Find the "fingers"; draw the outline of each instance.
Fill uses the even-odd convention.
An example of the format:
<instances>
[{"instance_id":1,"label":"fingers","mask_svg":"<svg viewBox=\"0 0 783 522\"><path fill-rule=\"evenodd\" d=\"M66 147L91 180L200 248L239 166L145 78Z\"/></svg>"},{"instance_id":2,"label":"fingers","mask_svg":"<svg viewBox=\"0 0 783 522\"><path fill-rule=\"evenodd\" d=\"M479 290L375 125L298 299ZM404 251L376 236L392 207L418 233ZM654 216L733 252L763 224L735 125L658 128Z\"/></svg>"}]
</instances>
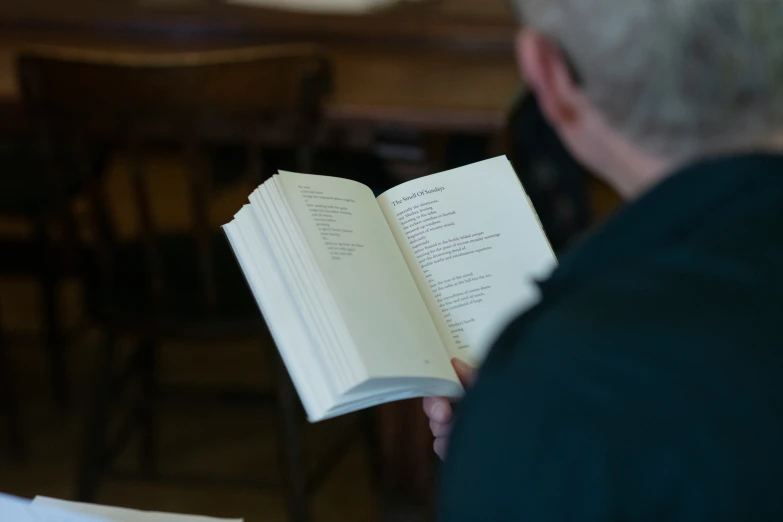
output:
<instances>
[{"instance_id":1,"label":"fingers","mask_svg":"<svg viewBox=\"0 0 783 522\"><path fill-rule=\"evenodd\" d=\"M423 407L425 413L432 421L443 424L450 423L452 416L452 409L450 403L445 398L432 397L424 398Z\"/></svg>"},{"instance_id":2,"label":"fingers","mask_svg":"<svg viewBox=\"0 0 783 522\"><path fill-rule=\"evenodd\" d=\"M441 460L445 460L447 452L448 446L448 438L437 438L434 442L433 446L434 452L439 456Z\"/></svg>"},{"instance_id":3,"label":"fingers","mask_svg":"<svg viewBox=\"0 0 783 522\"><path fill-rule=\"evenodd\" d=\"M430 420L430 428L435 438L433 448L436 454L443 460L446 456L451 428L451 423L453 414L452 407L447 399L436 397L428 397L423 400L423 409ZM452 363L459 379L465 387L469 387L475 379L477 370L464 362L455 358Z\"/></svg>"},{"instance_id":4,"label":"fingers","mask_svg":"<svg viewBox=\"0 0 783 522\"><path fill-rule=\"evenodd\" d=\"M449 436L451 431L452 425L451 423L439 423L435 421L431 420L430 423L430 428L434 437L436 438L447 437Z\"/></svg>"},{"instance_id":5,"label":"fingers","mask_svg":"<svg viewBox=\"0 0 783 522\"><path fill-rule=\"evenodd\" d=\"M460 359L453 358L451 362L463 386L468 387L472 385L477 375L477 369L472 367Z\"/></svg>"}]
</instances>

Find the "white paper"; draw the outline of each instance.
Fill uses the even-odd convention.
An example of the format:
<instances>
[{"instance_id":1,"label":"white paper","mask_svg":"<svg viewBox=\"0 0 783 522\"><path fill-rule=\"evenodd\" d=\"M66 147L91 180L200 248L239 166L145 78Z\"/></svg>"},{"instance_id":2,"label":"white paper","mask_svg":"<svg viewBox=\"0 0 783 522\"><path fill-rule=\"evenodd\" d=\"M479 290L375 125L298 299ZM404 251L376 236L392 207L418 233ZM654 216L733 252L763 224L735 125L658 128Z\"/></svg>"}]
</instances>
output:
<instances>
[{"instance_id":1,"label":"white paper","mask_svg":"<svg viewBox=\"0 0 783 522\"><path fill-rule=\"evenodd\" d=\"M0 522L112 522L107 520L86 515L75 514L70 512L44 506L33 505L30 501L0 494Z\"/></svg>"},{"instance_id":2,"label":"white paper","mask_svg":"<svg viewBox=\"0 0 783 522\"><path fill-rule=\"evenodd\" d=\"M281 172L279 178L285 198L326 281L366 368L370 378L436 378L457 382L457 378L444 353L444 349L429 313L396 243L370 189L363 185L346 179Z\"/></svg>"},{"instance_id":3,"label":"white paper","mask_svg":"<svg viewBox=\"0 0 783 522\"><path fill-rule=\"evenodd\" d=\"M478 365L483 360L492 343L509 321L540 299L535 281L545 279L556 265L556 259L530 203L512 167L504 156L415 180L386 191L378 200L450 355Z\"/></svg>"},{"instance_id":4,"label":"white paper","mask_svg":"<svg viewBox=\"0 0 783 522\"><path fill-rule=\"evenodd\" d=\"M242 519L222 519L200 516L169 514L153 512L147 512L130 509L111 507L60 500L38 496L32 502L33 509L40 513L48 513L61 512L63 517L71 518L52 518L30 519L30 521L53 522L100 522L104 520L110 522L243 522ZM6 519L0 517L0 521L6 522Z\"/></svg>"}]
</instances>

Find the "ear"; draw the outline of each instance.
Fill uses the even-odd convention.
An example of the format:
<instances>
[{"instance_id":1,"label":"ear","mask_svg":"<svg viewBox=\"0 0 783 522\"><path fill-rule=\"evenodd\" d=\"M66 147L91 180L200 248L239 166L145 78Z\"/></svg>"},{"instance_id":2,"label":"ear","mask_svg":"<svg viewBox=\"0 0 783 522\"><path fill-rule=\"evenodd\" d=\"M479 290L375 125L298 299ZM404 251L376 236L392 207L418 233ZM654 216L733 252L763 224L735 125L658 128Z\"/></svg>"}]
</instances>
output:
<instances>
[{"instance_id":1,"label":"ear","mask_svg":"<svg viewBox=\"0 0 783 522\"><path fill-rule=\"evenodd\" d=\"M524 30L519 33L517 40L517 57L524 79L536 94L540 107L552 125L556 127L565 127L578 123L580 118L578 99L579 99L579 90L564 57L559 49L542 35L532 30Z\"/></svg>"}]
</instances>

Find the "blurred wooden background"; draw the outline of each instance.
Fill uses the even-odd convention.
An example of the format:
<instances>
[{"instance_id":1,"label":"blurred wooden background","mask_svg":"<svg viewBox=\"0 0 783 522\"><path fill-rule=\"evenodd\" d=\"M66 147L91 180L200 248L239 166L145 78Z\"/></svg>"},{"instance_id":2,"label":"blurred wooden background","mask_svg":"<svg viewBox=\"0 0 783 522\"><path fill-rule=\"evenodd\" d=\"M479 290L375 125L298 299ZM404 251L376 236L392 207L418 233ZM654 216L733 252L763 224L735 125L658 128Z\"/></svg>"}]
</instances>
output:
<instances>
[{"instance_id":1,"label":"blurred wooden background","mask_svg":"<svg viewBox=\"0 0 783 522\"><path fill-rule=\"evenodd\" d=\"M219 0L30 0L0 4L0 139L19 140L31 136L32 122L24 104L15 65L17 57L27 49L66 48L111 53L143 53L151 56L288 43L305 43L321 45L333 66L333 89L324 101L322 125L318 129L319 145L375 153L384 148L378 144L389 133L415 137L413 160L406 140L401 160L387 153L385 159L396 167L397 181L448 166L449 140L456 135L469 135L486 143L486 155L510 153L509 119L513 108L525 91L514 57L514 40L518 25L508 2L497 0L420 0L361 15L318 15L227 4ZM380 407L377 418L381 479L377 505L372 501L373 510L386 520L418 520L431 516L433 483L436 467L425 417L420 412L418 400ZM617 205L617 198L609 189L591 178L584 180L594 219L607 214ZM158 187L162 200L176 199L176 189L164 183ZM114 203L122 209L123 197L117 196ZM14 176L6 170L0 176Z\"/></svg>"},{"instance_id":2,"label":"blurred wooden background","mask_svg":"<svg viewBox=\"0 0 783 522\"><path fill-rule=\"evenodd\" d=\"M431 130L453 130L495 133L503 128L509 107L521 86L513 55L513 41L516 25L507 3L500 1L434 0L404 4L367 15L312 15L255 8L201 0L76 0L68 3L37 0L0 6L0 102L8 106L18 97L18 84L13 74L13 60L20 46L48 44L105 49L162 52L242 47L273 43L308 42L326 45L334 64L336 87L325 111L333 124L397 124Z\"/></svg>"}]
</instances>

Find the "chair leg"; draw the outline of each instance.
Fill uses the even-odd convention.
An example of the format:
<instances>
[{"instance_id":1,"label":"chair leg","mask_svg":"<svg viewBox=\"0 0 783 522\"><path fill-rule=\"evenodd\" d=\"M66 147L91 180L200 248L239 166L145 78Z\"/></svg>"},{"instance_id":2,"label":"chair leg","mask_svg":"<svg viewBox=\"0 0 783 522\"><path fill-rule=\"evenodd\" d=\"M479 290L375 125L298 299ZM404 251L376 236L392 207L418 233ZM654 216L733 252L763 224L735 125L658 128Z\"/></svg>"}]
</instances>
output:
<instances>
[{"instance_id":1,"label":"chair leg","mask_svg":"<svg viewBox=\"0 0 783 522\"><path fill-rule=\"evenodd\" d=\"M286 499L289 511L289 521L294 522L306 522L310 521L307 483L302 452L301 426L298 401L294 387L279 355L274 353L278 393L278 402L281 418L281 442L282 456L281 463L285 486Z\"/></svg>"},{"instance_id":2,"label":"chair leg","mask_svg":"<svg viewBox=\"0 0 783 522\"><path fill-rule=\"evenodd\" d=\"M95 383L91 398L92 402L87 418L83 440L82 453L77 487L76 500L83 502L94 502L97 496L99 484L107 465L106 460L108 449L109 410L114 393L113 385L115 360L117 356L116 339L113 333L108 333L101 349L95 371Z\"/></svg>"},{"instance_id":3,"label":"chair leg","mask_svg":"<svg viewBox=\"0 0 783 522\"><path fill-rule=\"evenodd\" d=\"M58 301L58 283L54 274L45 274L43 282L43 294L42 298L44 308L45 334L46 344L50 359L49 363L53 400L54 405L61 410L66 410L70 402L70 395L64 341L61 328Z\"/></svg>"},{"instance_id":4,"label":"chair leg","mask_svg":"<svg viewBox=\"0 0 783 522\"><path fill-rule=\"evenodd\" d=\"M155 407L155 401L157 397L157 345L151 340L145 339L140 344L142 363L141 388L142 394L139 412L139 419L142 431L142 439L140 447L140 461L143 474L151 478L156 474L157 468L158 442L158 428Z\"/></svg>"},{"instance_id":5,"label":"chair leg","mask_svg":"<svg viewBox=\"0 0 783 522\"><path fill-rule=\"evenodd\" d=\"M59 306L59 296L60 278L53 257L53 251L45 221L42 217L36 224L36 230L37 240L44 258L42 262L43 267L42 276L42 297L45 345L49 353L49 366L53 404L59 409L64 410L68 407L70 398L67 367Z\"/></svg>"},{"instance_id":6,"label":"chair leg","mask_svg":"<svg viewBox=\"0 0 783 522\"><path fill-rule=\"evenodd\" d=\"M371 478L376 489L381 486L381 472L382 468L381 461L378 432L378 421L376 408L373 408L359 412L359 416L360 428L368 451Z\"/></svg>"},{"instance_id":7,"label":"chair leg","mask_svg":"<svg viewBox=\"0 0 783 522\"><path fill-rule=\"evenodd\" d=\"M9 448L11 453L11 457L16 460L24 460L27 455L27 447L21 426L21 417L15 383L14 373L12 369L7 342L3 331L0 330L0 399L3 403L7 418Z\"/></svg>"}]
</instances>

